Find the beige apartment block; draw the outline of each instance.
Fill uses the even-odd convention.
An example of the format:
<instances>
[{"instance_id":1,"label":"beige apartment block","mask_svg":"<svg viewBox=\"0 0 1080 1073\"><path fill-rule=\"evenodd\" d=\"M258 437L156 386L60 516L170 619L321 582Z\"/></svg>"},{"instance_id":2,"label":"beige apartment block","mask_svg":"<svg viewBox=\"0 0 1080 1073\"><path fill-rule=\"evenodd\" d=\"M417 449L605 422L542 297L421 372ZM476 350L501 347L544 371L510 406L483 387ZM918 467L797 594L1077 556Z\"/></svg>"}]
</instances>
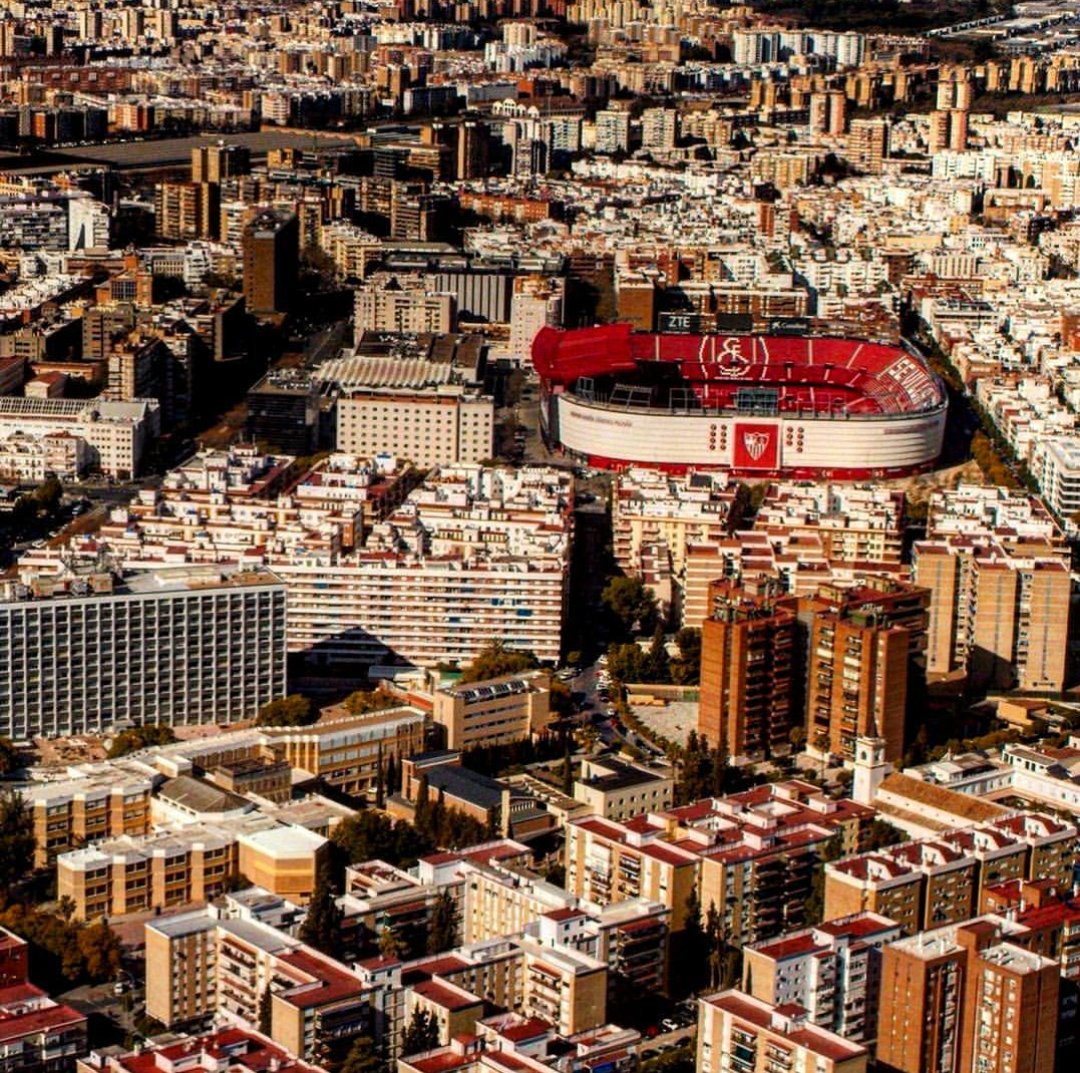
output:
<instances>
[{"instance_id":1,"label":"beige apartment block","mask_svg":"<svg viewBox=\"0 0 1080 1073\"><path fill-rule=\"evenodd\" d=\"M551 675L546 671L533 671L439 689L433 696L432 720L444 730L447 748L457 750L512 743L545 734L553 716L550 706Z\"/></svg>"},{"instance_id":2,"label":"beige apartment block","mask_svg":"<svg viewBox=\"0 0 1080 1073\"><path fill-rule=\"evenodd\" d=\"M725 1073L737 1069L746 1073L774 1073L778 1070L811 1070L815 1073L866 1073L868 1058L866 1048L811 1023L806 1012L797 1006L779 1007L735 990L727 990L699 1000L696 1070L700 1073Z\"/></svg>"}]
</instances>

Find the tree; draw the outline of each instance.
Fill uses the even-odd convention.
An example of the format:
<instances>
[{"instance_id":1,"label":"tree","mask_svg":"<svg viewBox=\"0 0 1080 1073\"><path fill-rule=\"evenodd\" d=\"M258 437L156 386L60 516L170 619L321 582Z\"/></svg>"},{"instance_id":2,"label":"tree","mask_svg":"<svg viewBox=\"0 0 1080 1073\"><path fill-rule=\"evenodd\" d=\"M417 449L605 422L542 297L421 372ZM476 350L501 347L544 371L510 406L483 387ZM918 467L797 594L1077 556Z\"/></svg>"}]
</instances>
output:
<instances>
[{"instance_id":1,"label":"tree","mask_svg":"<svg viewBox=\"0 0 1080 1073\"><path fill-rule=\"evenodd\" d=\"M263 987L259 999L257 1018L258 1029L263 1035L270 1036L272 1029L272 1003L269 985Z\"/></svg>"},{"instance_id":2,"label":"tree","mask_svg":"<svg viewBox=\"0 0 1080 1073\"><path fill-rule=\"evenodd\" d=\"M121 945L118 938L109 926L103 922L99 922L85 926L78 935L78 946L86 974L95 981L105 981L115 979L122 967Z\"/></svg>"},{"instance_id":3,"label":"tree","mask_svg":"<svg viewBox=\"0 0 1080 1073\"><path fill-rule=\"evenodd\" d=\"M439 1031L437 1022L432 1014L418 1005L413 1011L412 1016L402 1036L400 1056L406 1057L430 1050L439 1045Z\"/></svg>"},{"instance_id":4,"label":"tree","mask_svg":"<svg viewBox=\"0 0 1080 1073\"><path fill-rule=\"evenodd\" d=\"M508 648L502 640L493 639L474 659L472 663L464 669L459 679L461 683L483 681L509 674L519 673L539 667L539 661L533 652L525 650L516 650Z\"/></svg>"},{"instance_id":5,"label":"tree","mask_svg":"<svg viewBox=\"0 0 1080 1073\"><path fill-rule=\"evenodd\" d=\"M168 725L156 723L148 723L119 732L113 739L107 751L107 758L114 759L145 748L170 744L177 740L173 729Z\"/></svg>"},{"instance_id":6,"label":"tree","mask_svg":"<svg viewBox=\"0 0 1080 1073\"><path fill-rule=\"evenodd\" d=\"M348 817L334 829L331 839L340 849L350 863L379 859L396 866L411 867L419 857L433 850L434 844L411 824L404 820L393 821L383 813L372 810L365 810Z\"/></svg>"},{"instance_id":7,"label":"tree","mask_svg":"<svg viewBox=\"0 0 1080 1073\"><path fill-rule=\"evenodd\" d=\"M374 690L359 690L352 693L343 701L345 707L351 714L358 715L400 706L402 701L393 694L385 690L378 689Z\"/></svg>"},{"instance_id":8,"label":"tree","mask_svg":"<svg viewBox=\"0 0 1080 1073\"><path fill-rule=\"evenodd\" d=\"M339 1073L379 1073L383 1068L383 1063L376 1050L375 1044L371 1037L361 1036L353 1040L347 1055L340 1067Z\"/></svg>"},{"instance_id":9,"label":"tree","mask_svg":"<svg viewBox=\"0 0 1080 1073\"><path fill-rule=\"evenodd\" d=\"M679 657L671 661L670 674L673 683L683 685L697 685L700 680L701 648L701 629L694 627L684 627L675 634L675 641L679 651Z\"/></svg>"},{"instance_id":10,"label":"tree","mask_svg":"<svg viewBox=\"0 0 1080 1073\"><path fill-rule=\"evenodd\" d=\"M609 580L601 595L602 602L614 624L624 638L631 638L636 632L651 633L658 619L657 601L654 593L645 586L640 577L615 576Z\"/></svg>"},{"instance_id":11,"label":"tree","mask_svg":"<svg viewBox=\"0 0 1080 1073\"><path fill-rule=\"evenodd\" d=\"M33 497L38 507L49 514L55 514L61 503L63 494L63 488L58 478L54 475L50 475L34 490Z\"/></svg>"},{"instance_id":12,"label":"tree","mask_svg":"<svg viewBox=\"0 0 1080 1073\"><path fill-rule=\"evenodd\" d=\"M877 850L902 843L907 840L907 836L903 831L884 820L876 817L870 825L867 837L867 849L872 850Z\"/></svg>"},{"instance_id":13,"label":"tree","mask_svg":"<svg viewBox=\"0 0 1080 1073\"><path fill-rule=\"evenodd\" d=\"M379 933L378 940L378 948L380 956L387 959L400 960L407 957L410 953L408 945L401 935L393 928L389 926L384 926Z\"/></svg>"},{"instance_id":14,"label":"tree","mask_svg":"<svg viewBox=\"0 0 1080 1073\"><path fill-rule=\"evenodd\" d=\"M0 898L24 880L32 868L35 841L32 815L23 797L14 791L8 790L0 794Z\"/></svg>"},{"instance_id":15,"label":"tree","mask_svg":"<svg viewBox=\"0 0 1080 1073\"><path fill-rule=\"evenodd\" d=\"M452 949L458 945L458 927L456 903L448 890L443 889L438 896L434 905L427 943L427 953L436 954Z\"/></svg>"},{"instance_id":16,"label":"tree","mask_svg":"<svg viewBox=\"0 0 1080 1073\"><path fill-rule=\"evenodd\" d=\"M377 753L375 799L376 806L380 809L385 808L385 775L381 742L380 742Z\"/></svg>"},{"instance_id":17,"label":"tree","mask_svg":"<svg viewBox=\"0 0 1080 1073\"><path fill-rule=\"evenodd\" d=\"M800 724L795 724L789 731L789 739L793 751L799 751L804 747L806 740L806 731L804 726Z\"/></svg>"},{"instance_id":18,"label":"tree","mask_svg":"<svg viewBox=\"0 0 1080 1073\"><path fill-rule=\"evenodd\" d=\"M324 953L332 955L342 946L342 926L343 914L336 901L335 894L327 868L320 868L306 916L299 932L299 938L305 943Z\"/></svg>"},{"instance_id":19,"label":"tree","mask_svg":"<svg viewBox=\"0 0 1080 1073\"><path fill-rule=\"evenodd\" d=\"M15 772L20 766L19 754L11 739L5 736L0 736L0 777L6 776Z\"/></svg>"},{"instance_id":20,"label":"tree","mask_svg":"<svg viewBox=\"0 0 1080 1073\"><path fill-rule=\"evenodd\" d=\"M691 994L698 991L705 985L705 972L708 963L700 899L695 885L687 897L684 927L680 938L683 957L679 960L685 970L684 979Z\"/></svg>"},{"instance_id":21,"label":"tree","mask_svg":"<svg viewBox=\"0 0 1080 1073\"><path fill-rule=\"evenodd\" d=\"M256 720L256 726L300 726L312 724L318 716L309 697L299 694L291 694L287 696L271 701L261 707Z\"/></svg>"},{"instance_id":22,"label":"tree","mask_svg":"<svg viewBox=\"0 0 1080 1073\"><path fill-rule=\"evenodd\" d=\"M670 660L666 649L665 634L662 626L658 623L654 630L646 665L649 676L648 681L658 683L668 683L671 679Z\"/></svg>"}]
</instances>

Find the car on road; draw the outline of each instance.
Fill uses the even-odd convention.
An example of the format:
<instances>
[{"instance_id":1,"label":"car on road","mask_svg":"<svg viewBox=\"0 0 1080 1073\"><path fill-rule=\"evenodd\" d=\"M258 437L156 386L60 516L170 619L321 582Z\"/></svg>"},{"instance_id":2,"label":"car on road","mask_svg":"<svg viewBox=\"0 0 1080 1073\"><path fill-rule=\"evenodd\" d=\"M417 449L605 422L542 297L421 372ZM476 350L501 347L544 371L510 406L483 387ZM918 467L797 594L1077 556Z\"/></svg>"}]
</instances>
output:
<instances>
[{"instance_id":1,"label":"car on road","mask_svg":"<svg viewBox=\"0 0 1080 1073\"><path fill-rule=\"evenodd\" d=\"M677 1031L681 1027L675 1019L671 1018L666 1018L661 1021L661 1025L666 1031L671 1032Z\"/></svg>"}]
</instances>

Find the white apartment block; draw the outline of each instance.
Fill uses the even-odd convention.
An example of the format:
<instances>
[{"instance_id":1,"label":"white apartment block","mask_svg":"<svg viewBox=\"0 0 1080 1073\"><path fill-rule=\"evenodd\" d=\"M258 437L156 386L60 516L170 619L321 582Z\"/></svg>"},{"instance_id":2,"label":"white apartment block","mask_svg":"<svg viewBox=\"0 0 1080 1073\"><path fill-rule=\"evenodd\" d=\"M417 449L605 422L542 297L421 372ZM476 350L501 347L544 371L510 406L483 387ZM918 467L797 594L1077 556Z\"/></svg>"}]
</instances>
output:
<instances>
[{"instance_id":1,"label":"white apartment block","mask_svg":"<svg viewBox=\"0 0 1080 1073\"><path fill-rule=\"evenodd\" d=\"M115 508L90 545L77 538L66 548L38 548L25 558L26 565L55 569L63 556L93 560L104 548L126 569L194 564L270 568L288 590L287 647L324 666L404 660L416 664L467 663L495 637L513 647L533 650L542 661L557 662L569 569L572 522L572 478L563 471L539 466L514 469L450 465L432 474L372 526L362 542L353 542L363 528L364 501L304 493L306 477L290 495L282 495L278 476L287 472L292 459L262 459L258 465L226 464L212 451L166 477L161 488L144 490L130 505ZM341 456L333 461L337 474L345 463Z\"/></svg>"},{"instance_id":2,"label":"white apartment block","mask_svg":"<svg viewBox=\"0 0 1080 1073\"><path fill-rule=\"evenodd\" d=\"M744 948L743 987L748 994L781 1007L794 1003L806 1010L811 1023L858 1043L869 1043L875 1038L878 997L880 990L880 959L883 946L900 938L903 930L896 922L868 910L853 915L834 919L815 927L787 933L778 938L755 943Z\"/></svg>"},{"instance_id":3,"label":"white apartment block","mask_svg":"<svg viewBox=\"0 0 1080 1073\"><path fill-rule=\"evenodd\" d=\"M116 478L129 478L140 473L145 452L160 430L160 413L158 401L151 399L139 399L122 402L101 400L47 399L0 396L0 442L18 434L38 439L64 432L85 441L85 467Z\"/></svg>"},{"instance_id":4,"label":"white apartment block","mask_svg":"<svg viewBox=\"0 0 1080 1073\"><path fill-rule=\"evenodd\" d=\"M100 733L125 722L177 725L221 723L254 718L262 705L285 694L285 589L280 580L264 570L230 573L205 568L140 574L118 581L109 573L32 576L5 585L0 602L0 734L19 740L35 736Z\"/></svg>"},{"instance_id":5,"label":"white apartment block","mask_svg":"<svg viewBox=\"0 0 1080 1073\"><path fill-rule=\"evenodd\" d=\"M453 329L456 312L456 299L453 293L433 289L423 277L389 276L379 273L356 289L354 305L354 340L359 343L365 331L388 331L400 333L448 333Z\"/></svg>"}]
</instances>

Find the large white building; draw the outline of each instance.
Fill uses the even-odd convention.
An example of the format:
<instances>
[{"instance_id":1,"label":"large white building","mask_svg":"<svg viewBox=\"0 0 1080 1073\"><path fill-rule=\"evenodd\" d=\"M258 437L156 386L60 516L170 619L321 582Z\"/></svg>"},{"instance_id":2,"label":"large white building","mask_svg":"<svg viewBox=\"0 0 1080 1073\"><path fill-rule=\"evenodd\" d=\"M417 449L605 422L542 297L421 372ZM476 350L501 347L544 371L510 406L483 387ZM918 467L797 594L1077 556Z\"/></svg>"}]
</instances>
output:
<instances>
[{"instance_id":1,"label":"large white building","mask_svg":"<svg viewBox=\"0 0 1080 1073\"><path fill-rule=\"evenodd\" d=\"M393 345L383 353L363 352L362 347L376 345L362 339L361 346L322 366L318 372L325 382L334 385L339 393L336 404L336 448L349 454L372 457L387 452L422 466L479 462L494 455L495 399L482 391L483 356L475 346L457 344L453 336L429 337L430 347L404 352Z\"/></svg>"},{"instance_id":2,"label":"large white building","mask_svg":"<svg viewBox=\"0 0 1080 1073\"><path fill-rule=\"evenodd\" d=\"M194 564L269 567L288 588L288 647L318 666L327 667L400 661L431 666L445 662L467 663L495 637L551 663L559 658L572 529L572 478L564 471L545 467L499 468L470 465L442 467L402 499L404 489L380 479L367 486L372 495L386 494L385 508L365 514L367 501L351 493L324 495L323 466L340 477L349 460L338 455L282 493L292 458L250 458L251 451L236 450L231 462L209 452L166 477L160 489L145 489L128 506L116 507L91 540L77 537L67 548L38 548L23 559L28 568L55 569L63 556L93 560L105 548L127 569Z\"/></svg>"},{"instance_id":3,"label":"large white building","mask_svg":"<svg viewBox=\"0 0 1080 1073\"><path fill-rule=\"evenodd\" d=\"M13 738L100 732L124 723L205 724L252 719L264 704L285 694L285 589L280 580L265 570L231 572L206 567L143 573L120 579L110 572L66 573L49 577L29 574L5 585L0 602L0 734Z\"/></svg>"},{"instance_id":4,"label":"large white building","mask_svg":"<svg viewBox=\"0 0 1080 1073\"><path fill-rule=\"evenodd\" d=\"M146 450L160 429L160 407L155 399L139 399L124 401L0 397L0 442L18 434L35 439L67 433L84 441L86 448L82 453L85 466L116 478L129 478L140 473ZM28 455L27 466L36 465ZM32 479L32 467L24 479Z\"/></svg>"}]
</instances>

